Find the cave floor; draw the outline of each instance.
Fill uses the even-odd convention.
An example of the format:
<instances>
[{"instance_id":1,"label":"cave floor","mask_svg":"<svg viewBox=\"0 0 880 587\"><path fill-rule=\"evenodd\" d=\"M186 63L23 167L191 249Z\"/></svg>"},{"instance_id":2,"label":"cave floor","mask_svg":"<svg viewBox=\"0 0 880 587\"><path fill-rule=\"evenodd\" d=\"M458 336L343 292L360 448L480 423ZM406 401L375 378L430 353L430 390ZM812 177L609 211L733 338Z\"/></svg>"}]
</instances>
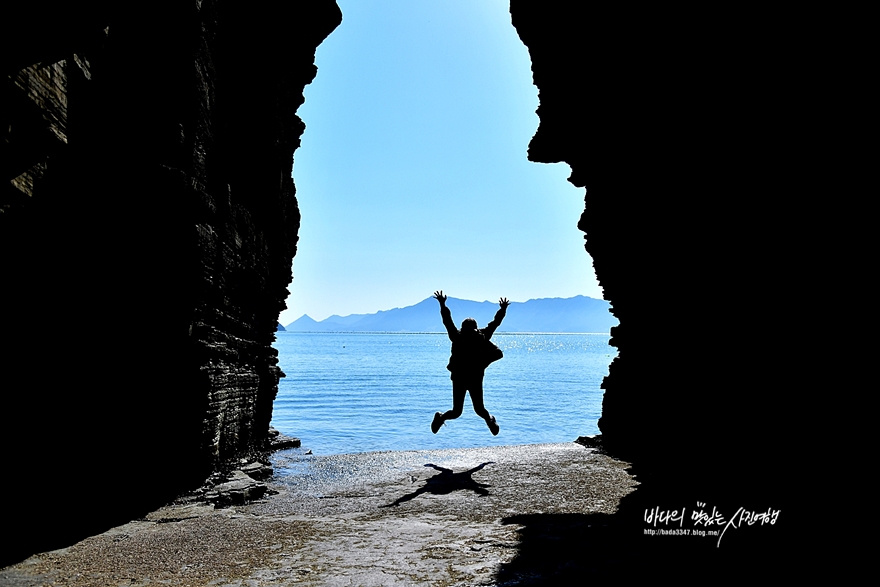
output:
<instances>
[{"instance_id":1,"label":"cave floor","mask_svg":"<svg viewBox=\"0 0 880 587\"><path fill-rule=\"evenodd\" d=\"M602 570L626 563L627 555L603 535L621 499L638 485L626 470L628 465L574 443L447 450L371 453L319 457L294 455L283 451L275 455L276 475L267 483L274 495L246 505L218 509L200 502L180 500L146 516L60 550L42 553L0 571L0 585L142 586L155 585L267 586L271 585L370 586L534 585L559 584L567 577L602 576Z\"/></svg>"}]
</instances>

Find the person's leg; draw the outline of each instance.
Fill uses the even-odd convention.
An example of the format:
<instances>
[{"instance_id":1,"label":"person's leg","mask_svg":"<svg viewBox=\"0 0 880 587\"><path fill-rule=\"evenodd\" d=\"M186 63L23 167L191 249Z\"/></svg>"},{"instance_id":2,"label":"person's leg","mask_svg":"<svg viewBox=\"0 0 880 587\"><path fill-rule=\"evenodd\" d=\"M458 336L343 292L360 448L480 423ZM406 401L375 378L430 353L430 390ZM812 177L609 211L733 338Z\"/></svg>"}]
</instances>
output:
<instances>
[{"instance_id":1,"label":"person's leg","mask_svg":"<svg viewBox=\"0 0 880 587\"><path fill-rule=\"evenodd\" d=\"M482 374L479 376L474 378L469 388L473 406L475 413L484 419L488 423L492 417L484 405L483 396L482 380L483 380Z\"/></svg>"},{"instance_id":2,"label":"person's leg","mask_svg":"<svg viewBox=\"0 0 880 587\"><path fill-rule=\"evenodd\" d=\"M467 382L459 378L458 380L453 379L453 405L452 409L444 413L436 412L431 424L431 431L436 434L445 421L451 419L455 419L461 416L463 409L464 401L467 390Z\"/></svg>"},{"instance_id":3,"label":"person's leg","mask_svg":"<svg viewBox=\"0 0 880 587\"><path fill-rule=\"evenodd\" d=\"M442 422L443 421L460 417L463 411L464 401L467 390L467 386L465 382L460 379L458 380L453 380L453 408L441 415Z\"/></svg>"},{"instance_id":4,"label":"person's leg","mask_svg":"<svg viewBox=\"0 0 880 587\"><path fill-rule=\"evenodd\" d=\"M475 378L469 387L474 410L478 415L484 419L492 434L497 435L499 431L499 427L494 416L491 415L485 407L483 401L483 389L482 384L483 378L483 374Z\"/></svg>"}]
</instances>

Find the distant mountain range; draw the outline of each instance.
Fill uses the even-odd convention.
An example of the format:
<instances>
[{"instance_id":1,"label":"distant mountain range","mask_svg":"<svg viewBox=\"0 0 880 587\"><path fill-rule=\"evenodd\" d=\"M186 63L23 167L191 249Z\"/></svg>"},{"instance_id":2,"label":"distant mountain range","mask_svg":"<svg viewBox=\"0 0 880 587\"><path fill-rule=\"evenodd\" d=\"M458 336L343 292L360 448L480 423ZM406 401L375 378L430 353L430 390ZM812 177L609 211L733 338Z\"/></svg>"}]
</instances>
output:
<instances>
[{"instance_id":1,"label":"distant mountain range","mask_svg":"<svg viewBox=\"0 0 880 587\"><path fill-rule=\"evenodd\" d=\"M569 298L546 298L529 300L525 302L512 302L497 332L609 333L611 327L617 325L618 321L609 311L610 304L606 301L582 296ZM438 303L432 296L412 306L382 311L373 314L333 315L321 321L315 321L306 314L283 328L293 332L444 332ZM497 303L487 301L479 302L448 297L447 305L458 328L464 318L473 317L481 328L490 322L499 307Z\"/></svg>"}]
</instances>

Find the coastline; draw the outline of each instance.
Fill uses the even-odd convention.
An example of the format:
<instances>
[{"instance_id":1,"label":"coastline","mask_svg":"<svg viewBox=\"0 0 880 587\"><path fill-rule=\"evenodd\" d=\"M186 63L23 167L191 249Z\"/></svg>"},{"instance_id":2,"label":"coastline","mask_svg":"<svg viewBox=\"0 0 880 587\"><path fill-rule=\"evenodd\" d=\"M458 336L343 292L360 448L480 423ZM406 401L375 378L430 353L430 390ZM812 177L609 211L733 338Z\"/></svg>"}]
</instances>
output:
<instances>
[{"instance_id":1,"label":"coastline","mask_svg":"<svg viewBox=\"0 0 880 587\"><path fill-rule=\"evenodd\" d=\"M621 559L633 559L629 544L607 534L616 532L612 519L621 502L638 484L626 470L629 465L574 443L310 456L281 451L272 456L276 474L265 482L271 495L249 503L221 508L189 498L180 499L143 517L60 550L42 553L0 570L0 585L226 585L524 585L575 577L614 574ZM583 547L593 544L593 556L583 557ZM549 557L544 552L548 541L556 545Z\"/></svg>"}]
</instances>

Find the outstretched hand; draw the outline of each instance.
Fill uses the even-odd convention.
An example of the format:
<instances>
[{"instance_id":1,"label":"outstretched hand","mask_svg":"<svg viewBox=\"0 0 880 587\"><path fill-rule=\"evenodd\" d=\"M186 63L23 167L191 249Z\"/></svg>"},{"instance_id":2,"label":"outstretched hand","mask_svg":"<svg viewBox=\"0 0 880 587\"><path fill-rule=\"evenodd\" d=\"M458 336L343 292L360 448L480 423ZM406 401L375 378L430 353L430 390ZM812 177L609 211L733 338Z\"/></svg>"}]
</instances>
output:
<instances>
[{"instance_id":1,"label":"outstretched hand","mask_svg":"<svg viewBox=\"0 0 880 587\"><path fill-rule=\"evenodd\" d=\"M501 308L506 310L510 303L508 299L503 297L499 299L499 304Z\"/></svg>"},{"instance_id":2,"label":"outstretched hand","mask_svg":"<svg viewBox=\"0 0 880 587\"><path fill-rule=\"evenodd\" d=\"M435 291L433 297L438 300L441 306L445 306L445 303L447 299L447 296L443 294L442 290L438 290L440 291Z\"/></svg>"}]
</instances>

